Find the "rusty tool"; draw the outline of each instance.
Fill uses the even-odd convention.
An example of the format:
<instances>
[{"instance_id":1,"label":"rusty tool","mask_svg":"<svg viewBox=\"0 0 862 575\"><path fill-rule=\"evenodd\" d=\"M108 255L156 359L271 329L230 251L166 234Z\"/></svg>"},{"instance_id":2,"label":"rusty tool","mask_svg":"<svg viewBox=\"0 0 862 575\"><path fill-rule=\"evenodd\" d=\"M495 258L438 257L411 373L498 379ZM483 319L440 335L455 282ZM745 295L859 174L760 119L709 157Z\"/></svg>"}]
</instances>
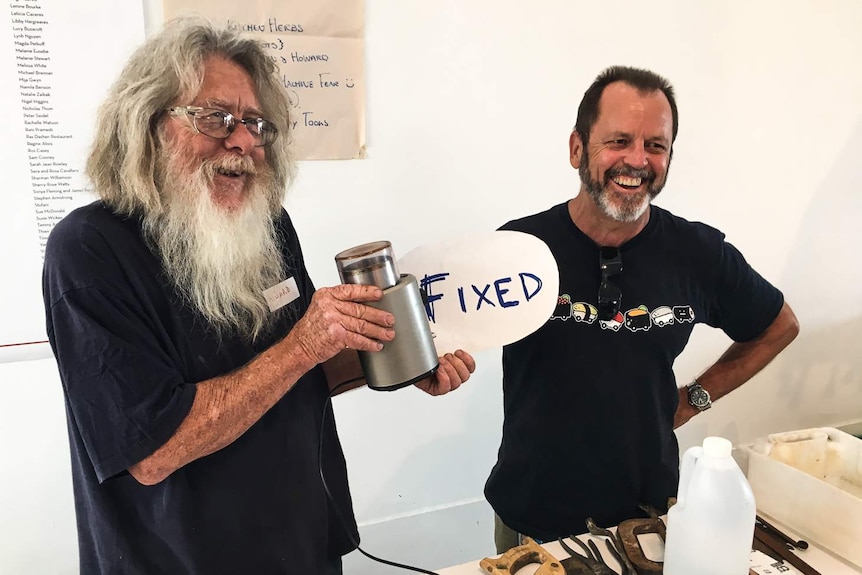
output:
<instances>
[{"instance_id":1,"label":"rusty tool","mask_svg":"<svg viewBox=\"0 0 862 575\"><path fill-rule=\"evenodd\" d=\"M790 549L798 549L803 551L809 547L808 541L802 540L794 540L761 517L762 516L756 515L756 522L766 531L770 532L788 545Z\"/></svg>"},{"instance_id":2,"label":"rusty tool","mask_svg":"<svg viewBox=\"0 0 862 575\"><path fill-rule=\"evenodd\" d=\"M596 571L593 570L586 561L584 557L578 554L576 554L562 560L561 563L565 570L566 575L596 575Z\"/></svg>"},{"instance_id":3,"label":"rusty tool","mask_svg":"<svg viewBox=\"0 0 862 575\"><path fill-rule=\"evenodd\" d=\"M759 550L773 558L788 563L799 571L804 575L822 575L816 570L787 547L787 542L781 539L774 534L772 530L765 529L761 524L756 522L754 531L753 546L754 550Z\"/></svg>"},{"instance_id":4,"label":"rusty tool","mask_svg":"<svg viewBox=\"0 0 862 575\"><path fill-rule=\"evenodd\" d=\"M492 575L513 575L526 565L539 564L539 569L535 571L535 575L566 575L565 569L559 561L529 537L523 537L521 545L511 549L498 558L485 558L480 561L480 566L483 570Z\"/></svg>"},{"instance_id":5,"label":"rusty tool","mask_svg":"<svg viewBox=\"0 0 862 575\"><path fill-rule=\"evenodd\" d=\"M603 536L608 538L608 547L612 554L620 563L622 571L620 575L638 575L626 554L623 548L622 541L618 539L616 535L608 529L599 527L591 517L586 519L586 525L591 535L598 536Z\"/></svg>"},{"instance_id":6,"label":"rusty tool","mask_svg":"<svg viewBox=\"0 0 862 575\"><path fill-rule=\"evenodd\" d=\"M638 575L633 566L631 572L626 566L625 559L628 559L623 557L624 552L622 548L618 551L612 542L606 539L605 543L609 552L614 558L620 566L622 570L621 575Z\"/></svg>"},{"instance_id":7,"label":"rusty tool","mask_svg":"<svg viewBox=\"0 0 862 575\"><path fill-rule=\"evenodd\" d=\"M663 571L663 564L648 559L643 552L638 536L643 534L656 533L664 542L666 533L665 524L658 516L647 518L641 518L625 520L619 524L617 531L623 551L633 566L634 572L640 575L661 575Z\"/></svg>"},{"instance_id":8,"label":"rusty tool","mask_svg":"<svg viewBox=\"0 0 862 575\"><path fill-rule=\"evenodd\" d=\"M582 556L573 549L567 545L563 538L559 538L558 541L563 548L570 554L569 558L563 561L567 575L580 575L584 573L588 575L617 575L615 571L605 563L601 555L595 545L591 540L592 548L585 544L575 536L568 537L583 550L586 556Z\"/></svg>"}]
</instances>

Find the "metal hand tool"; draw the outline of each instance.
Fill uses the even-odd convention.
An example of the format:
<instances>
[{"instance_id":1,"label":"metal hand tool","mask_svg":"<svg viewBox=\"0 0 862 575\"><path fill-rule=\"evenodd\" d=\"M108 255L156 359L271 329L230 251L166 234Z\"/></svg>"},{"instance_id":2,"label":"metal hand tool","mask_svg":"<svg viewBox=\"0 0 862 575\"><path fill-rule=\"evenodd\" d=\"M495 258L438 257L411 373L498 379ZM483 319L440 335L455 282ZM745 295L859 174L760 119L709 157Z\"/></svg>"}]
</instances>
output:
<instances>
[{"instance_id":1,"label":"metal hand tool","mask_svg":"<svg viewBox=\"0 0 862 575\"><path fill-rule=\"evenodd\" d=\"M609 566L605 562L592 541L592 549L582 542L575 536L568 537L583 550L586 556L581 555L569 546L568 546L563 538L557 539L561 546L572 556L562 562L567 569L571 568L573 574L580 575L585 572L589 575L617 575L615 571ZM566 575L570 575L568 569ZM585 566L587 571L582 570Z\"/></svg>"},{"instance_id":2,"label":"metal hand tool","mask_svg":"<svg viewBox=\"0 0 862 575\"><path fill-rule=\"evenodd\" d=\"M590 534L597 536L603 536L608 538L609 548L613 547L612 555L620 561L622 571L621 572L622 575L638 575L624 550L622 542L613 532L608 529L602 528L597 526L594 520L591 517L586 519L586 525Z\"/></svg>"},{"instance_id":3,"label":"metal hand tool","mask_svg":"<svg viewBox=\"0 0 862 575\"><path fill-rule=\"evenodd\" d=\"M566 575L596 575L596 573L589 565L584 557L578 554L576 554L562 560L561 563L565 570Z\"/></svg>"},{"instance_id":4,"label":"metal hand tool","mask_svg":"<svg viewBox=\"0 0 862 575\"><path fill-rule=\"evenodd\" d=\"M776 536L779 539L785 542L791 550L795 548L803 551L809 547L808 541L802 540L796 540L792 539L787 535L772 525L760 516L756 515L756 523L760 525L764 530L769 532Z\"/></svg>"},{"instance_id":5,"label":"metal hand tool","mask_svg":"<svg viewBox=\"0 0 862 575\"><path fill-rule=\"evenodd\" d=\"M664 542L665 538L665 526L661 519L657 517L643 518L631 519L621 522L617 528L617 534L620 538L622 549L632 565L635 573L639 575L661 575L663 571L663 564L648 559L643 552L638 536L643 534L656 533Z\"/></svg>"},{"instance_id":6,"label":"metal hand tool","mask_svg":"<svg viewBox=\"0 0 862 575\"><path fill-rule=\"evenodd\" d=\"M788 547L786 541L779 538L770 530L765 529L758 523L756 523L754 533L753 548L779 560L786 562L798 570L804 575L821 575L817 570L812 567L806 562L796 555Z\"/></svg>"}]
</instances>

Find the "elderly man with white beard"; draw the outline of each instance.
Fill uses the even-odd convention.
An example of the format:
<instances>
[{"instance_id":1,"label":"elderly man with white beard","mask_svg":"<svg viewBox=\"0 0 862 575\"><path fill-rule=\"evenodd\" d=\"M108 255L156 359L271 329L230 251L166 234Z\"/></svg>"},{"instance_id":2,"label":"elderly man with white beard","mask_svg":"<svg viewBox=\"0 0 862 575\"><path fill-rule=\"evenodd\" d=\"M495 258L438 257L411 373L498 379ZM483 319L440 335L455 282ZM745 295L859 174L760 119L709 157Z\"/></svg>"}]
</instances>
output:
<instances>
[{"instance_id":1,"label":"elderly man with white beard","mask_svg":"<svg viewBox=\"0 0 862 575\"><path fill-rule=\"evenodd\" d=\"M82 574L341 573L341 558L358 540L341 448L332 416L323 416L330 389L361 375L356 350L374 352L393 339L398 328L392 315L367 305L383 295L375 286L343 285L315 290L307 273L296 232L281 204L294 170L289 144L289 101L272 63L257 42L199 21L173 22L134 53L102 106L86 171L100 199L69 214L52 232L46 250L43 284L49 338L57 360L65 395ZM458 388L476 367L471 356L461 351L442 357L435 376L416 385L434 396ZM287 280L297 296L272 312L262 292ZM324 474L333 501L328 498L320 473Z\"/></svg>"}]
</instances>

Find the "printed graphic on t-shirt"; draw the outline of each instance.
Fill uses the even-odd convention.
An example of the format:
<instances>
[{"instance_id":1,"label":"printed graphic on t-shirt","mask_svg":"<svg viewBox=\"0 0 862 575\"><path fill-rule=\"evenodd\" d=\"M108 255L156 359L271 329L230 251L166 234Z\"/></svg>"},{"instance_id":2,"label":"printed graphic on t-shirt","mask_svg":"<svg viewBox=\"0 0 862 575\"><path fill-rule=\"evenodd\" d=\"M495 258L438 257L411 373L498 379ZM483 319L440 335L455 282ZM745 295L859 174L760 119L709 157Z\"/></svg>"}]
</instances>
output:
<instances>
[{"instance_id":1,"label":"printed graphic on t-shirt","mask_svg":"<svg viewBox=\"0 0 862 575\"><path fill-rule=\"evenodd\" d=\"M619 331L623 325L632 332L647 331L654 327L661 328L683 323L692 323L696 317L690 305L661 305L650 310L647 306L642 305L623 311L617 312L615 316L609 320L597 320L598 314L596 306L586 302L572 302L570 294L560 294L555 311L549 319L566 321L572 319L578 323L592 324L596 323L603 330Z\"/></svg>"}]
</instances>

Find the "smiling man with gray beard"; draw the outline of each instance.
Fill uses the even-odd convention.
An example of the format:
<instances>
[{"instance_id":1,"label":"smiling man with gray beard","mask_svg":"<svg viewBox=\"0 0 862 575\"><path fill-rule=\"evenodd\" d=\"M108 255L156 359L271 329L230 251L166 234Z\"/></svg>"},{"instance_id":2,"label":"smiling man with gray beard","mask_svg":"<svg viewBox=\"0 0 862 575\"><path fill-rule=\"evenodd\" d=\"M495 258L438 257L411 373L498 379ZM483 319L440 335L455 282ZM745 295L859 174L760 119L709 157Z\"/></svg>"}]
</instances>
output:
<instances>
[{"instance_id":1,"label":"smiling man with gray beard","mask_svg":"<svg viewBox=\"0 0 862 575\"><path fill-rule=\"evenodd\" d=\"M667 80L648 70L615 65L602 72L584 94L569 141L569 162L579 173L580 187L576 196L545 211L508 222L502 228L533 234L547 243L556 258L560 273L559 303L551 319L537 331L503 349L504 426L498 457L484 491L496 513L495 538L500 554L518 543L522 534L542 541L584 532L589 517L605 528L644 514L641 505L663 510L677 489L679 453L674 430L752 377L797 336L798 324L782 293L756 272L718 230L698 222L690 222L652 204L665 185L678 129L678 115L674 90ZM678 386L671 367L686 345L696 322L721 328L735 343L688 386Z\"/></svg>"},{"instance_id":2,"label":"smiling man with gray beard","mask_svg":"<svg viewBox=\"0 0 862 575\"><path fill-rule=\"evenodd\" d=\"M100 200L72 212L54 228L46 248L43 283L48 335L58 364L66 404L82 575L341 573L341 558L358 540L343 457L333 417L322 415L329 393L343 383L362 379L357 350L376 352L398 331L393 315L365 304L381 299L381 289L366 285L340 285L316 290L308 275L296 231L281 202L295 172L289 144L290 104L275 67L257 42L198 20L174 21L133 54L100 110L86 171ZM441 356L438 372L416 385L433 396L451 391L468 379L476 364L467 352Z\"/></svg>"}]
</instances>

